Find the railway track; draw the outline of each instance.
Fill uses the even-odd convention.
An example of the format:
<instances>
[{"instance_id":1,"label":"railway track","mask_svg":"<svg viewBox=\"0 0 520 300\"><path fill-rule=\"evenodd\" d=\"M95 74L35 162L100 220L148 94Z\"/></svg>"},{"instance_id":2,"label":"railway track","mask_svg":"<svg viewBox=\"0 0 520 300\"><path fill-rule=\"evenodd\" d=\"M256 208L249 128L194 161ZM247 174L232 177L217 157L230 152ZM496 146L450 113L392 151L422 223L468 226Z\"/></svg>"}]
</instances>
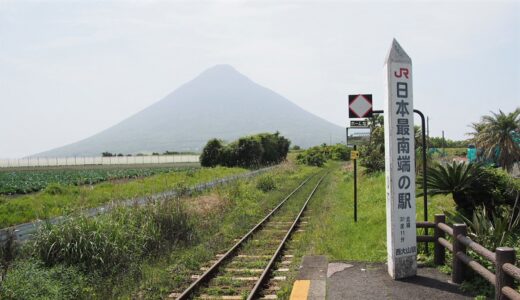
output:
<instances>
[{"instance_id":1,"label":"railway track","mask_svg":"<svg viewBox=\"0 0 520 300\"><path fill-rule=\"evenodd\" d=\"M174 298L180 300L191 299L214 300L267 299L276 299L276 293L279 289L279 282L286 280L286 275L289 270L288 266L292 261L293 256L285 253L287 243L294 232L298 231L300 223L307 224L302 219L307 206L326 175L320 177L303 202L293 196L302 189L314 176L309 177L283 199L271 212L240 239L225 253L217 255L215 259L200 269L202 274L192 275L192 284L184 291L170 294L169 299ZM294 197L294 201L287 201Z\"/></svg>"}]
</instances>

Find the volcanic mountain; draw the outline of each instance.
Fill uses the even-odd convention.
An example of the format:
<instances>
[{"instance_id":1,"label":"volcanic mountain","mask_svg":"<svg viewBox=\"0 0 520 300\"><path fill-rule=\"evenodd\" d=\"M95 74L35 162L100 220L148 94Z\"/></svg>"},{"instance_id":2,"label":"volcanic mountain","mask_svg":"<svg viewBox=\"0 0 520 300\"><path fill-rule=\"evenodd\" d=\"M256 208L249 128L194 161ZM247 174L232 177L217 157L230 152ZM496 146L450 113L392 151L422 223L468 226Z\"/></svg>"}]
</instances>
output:
<instances>
[{"instance_id":1,"label":"volcanic mountain","mask_svg":"<svg viewBox=\"0 0 520 300\"><path fill-rule=\"evenodd\" d=\"M84 140L38 154L39 157L97 156L106 151L114 153L141 153L172 151L200 151L209 139L216 138L231 141L241 136L264 132L279 132L292 141L292 145L306 147L331 142L336 143L344 140L344 129L304 110L282 96L265 87L260 86L228 65L217 65L205 71L194 79L183 85L156 103L113 126Z\"/></svg>"}]
</instances>

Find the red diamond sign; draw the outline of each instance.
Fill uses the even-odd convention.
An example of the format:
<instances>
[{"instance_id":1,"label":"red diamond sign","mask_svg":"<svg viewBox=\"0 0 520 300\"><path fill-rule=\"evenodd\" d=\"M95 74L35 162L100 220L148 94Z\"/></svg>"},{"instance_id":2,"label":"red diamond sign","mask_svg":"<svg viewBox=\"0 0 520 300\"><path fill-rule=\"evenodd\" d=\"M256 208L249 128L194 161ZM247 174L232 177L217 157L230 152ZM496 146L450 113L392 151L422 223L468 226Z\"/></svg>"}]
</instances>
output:
<instances>
[{"instance_id":1,"label":"red diamond sign","mask_svg":"<svg viewBox=\"0 0 520 300\"><path fill-rule=\"evenodd\" d=\"M360 94L358 95L349 95L349 118L363 118L372 117L372 94Z\"/></svg>"}]
</instances>

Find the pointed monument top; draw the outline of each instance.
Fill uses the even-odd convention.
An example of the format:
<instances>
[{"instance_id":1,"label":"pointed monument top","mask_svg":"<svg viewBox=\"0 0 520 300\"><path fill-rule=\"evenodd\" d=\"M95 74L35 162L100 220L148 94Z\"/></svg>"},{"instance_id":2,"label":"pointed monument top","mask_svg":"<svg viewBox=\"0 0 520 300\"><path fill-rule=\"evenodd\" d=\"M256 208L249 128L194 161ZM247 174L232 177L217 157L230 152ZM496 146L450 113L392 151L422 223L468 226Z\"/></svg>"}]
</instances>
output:
<instances>
[{"instance_id":1,"label":"pointed monument top","mask_svg":"<svg viewBox=\"0 0 520 300\"><path fill-rule=\"evenodd\" d=\"M392 62L411 63L411 59L401 46L394 37L392 44L392 45L386 59L385 64L387 64L390 62Z\"/></svg>"}]
</instances>

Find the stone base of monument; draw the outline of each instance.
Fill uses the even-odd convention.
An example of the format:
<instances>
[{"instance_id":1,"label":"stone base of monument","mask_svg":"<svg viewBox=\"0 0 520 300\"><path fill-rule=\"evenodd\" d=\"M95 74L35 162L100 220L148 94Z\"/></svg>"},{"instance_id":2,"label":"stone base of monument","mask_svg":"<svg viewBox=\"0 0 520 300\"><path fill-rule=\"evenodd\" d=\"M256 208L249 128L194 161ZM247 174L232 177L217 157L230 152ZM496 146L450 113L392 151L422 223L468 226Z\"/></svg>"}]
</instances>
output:
<instances>
[{"instance_id":1,"label":"stone base of monument","mask_svg":"<svg viewBox=\"0 0 520 300\"><path fill-rule=\"evenodd\" d=\"M384 263L348 262L336 262L329 264L326 284L327 288L327 299L331 300L348 299L473 299L474 295L467 294L461 291L458 286L449 282L450 277L434 268L420 267L417 268L417 275L405 279L395 280L388 274L388 266Z\"/></svg>"},{"instance_id":2,"label":"stone base of monument","mask_svg":"<svg viewBox=\"0 0 520 300\"><path fill-rule=\"evenodd\" d=\"M417 271L417 260L415 256L408 256L404 257L399 257L394 260L395 264L388 267L388 271L391 277L395 279L401 279L409 277L415 276ZM389 264L391 264L393 260L389 260Z\"/></svg>"}]
</instances>

